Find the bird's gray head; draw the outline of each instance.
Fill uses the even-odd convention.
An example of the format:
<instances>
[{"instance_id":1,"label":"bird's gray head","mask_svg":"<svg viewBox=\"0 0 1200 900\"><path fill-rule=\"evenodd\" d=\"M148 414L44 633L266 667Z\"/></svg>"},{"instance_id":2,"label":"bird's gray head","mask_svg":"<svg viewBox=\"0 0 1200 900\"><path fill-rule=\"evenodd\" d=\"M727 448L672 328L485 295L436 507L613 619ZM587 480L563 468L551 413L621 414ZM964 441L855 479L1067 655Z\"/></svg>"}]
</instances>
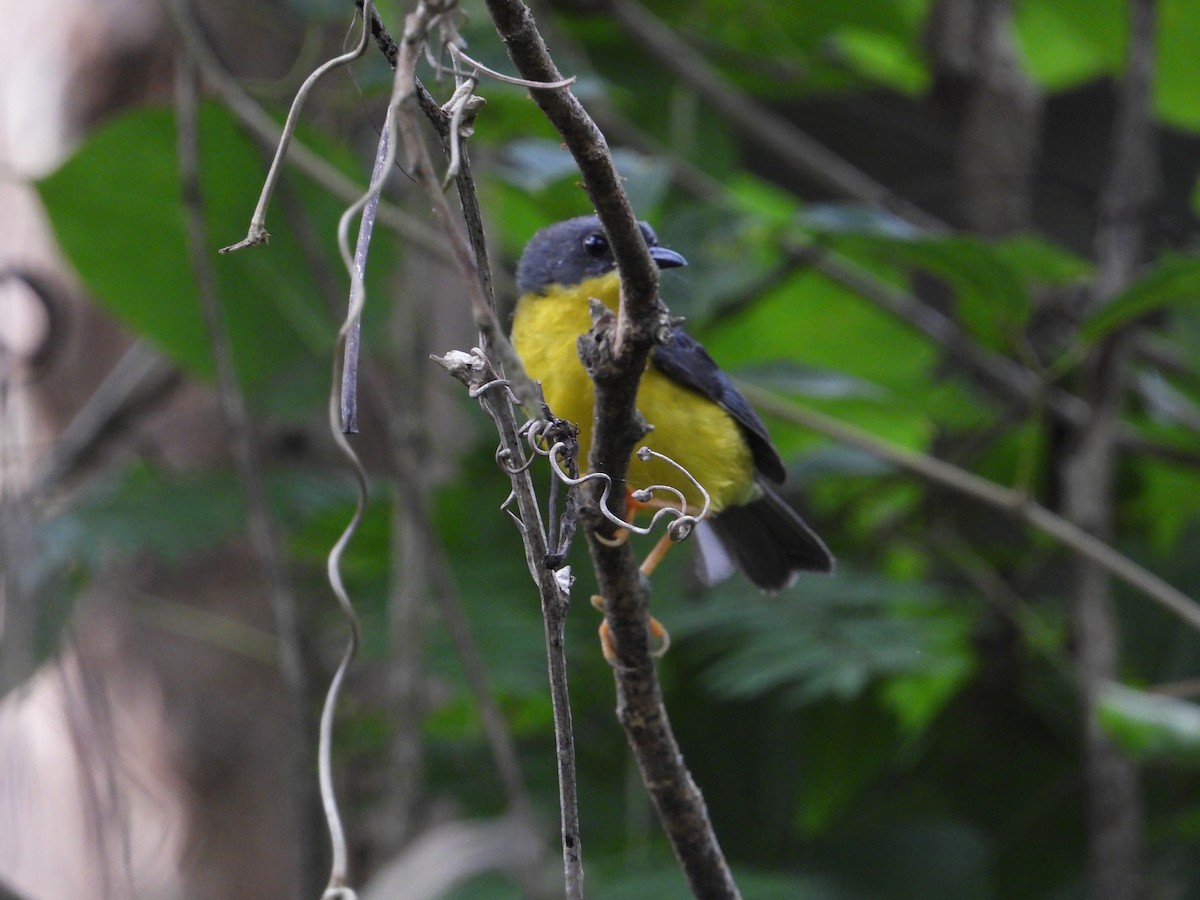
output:
<instances>
[{"instance_id":1,"label":"bird's gray head","mask_svg":"<svg viewBox=\"0 0 1200 900\"><path fill-rule=\"evenodd\" d=\"M536 233L527 244L517 268L517 284L520 295L532 293L543 294L552 284L572 285L612 272L616 266L608 238L597 216L591 215L566 220L547 227ZM647 223L639 222L640 227L652 257L660 269L687 265L684 257L675 251L659 246L657 235Z\"/></svg>"}]
</instances>

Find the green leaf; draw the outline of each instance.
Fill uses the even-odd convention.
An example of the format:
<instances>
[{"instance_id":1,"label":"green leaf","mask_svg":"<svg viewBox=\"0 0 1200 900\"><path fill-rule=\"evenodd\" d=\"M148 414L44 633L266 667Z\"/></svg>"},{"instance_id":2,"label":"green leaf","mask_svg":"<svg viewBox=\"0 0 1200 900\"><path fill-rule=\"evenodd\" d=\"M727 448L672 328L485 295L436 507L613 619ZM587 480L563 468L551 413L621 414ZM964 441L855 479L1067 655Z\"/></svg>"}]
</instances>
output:
<instances>
[{"instance_id":1,"label":"green leaf","mask_svg":"<svg viewBox=\"0 0 1200 900\"><path fill-rule=\"evenodd\" d=\"M213 369L193 272L186 245L174 115L165 109L142 109L113 121L95 132L66 164L38 185L59 241L92 294L116 316L153 342L186 371L210 379ZM268 220L273 229L271 244L218 257L216 249L243 236L264 176L263 158L223 108L209 103L200 111L201 190L208 230L207 250L223 306L238 374L247 389L294 384L331 345L333 327L312 282L305 257L278 206ZM310 210L318 218L312 227L332 237L337 207L310 199ZM312 394L321 383L310 379Z\"/></svg>"},{"instance_id":2,"label":"green leaf","mask_svg":"<svg viewBox=\"0 0 1200 900\"><path fill-rule=\"evenodd\" d=\"M982 342L996 349L1004 349L1027 322L1031 309L1028 282L1062 283L1079 278L1089 270L1086 263L1073 255L1033 238L1018 237L1004 242L990 242L968 235L929 236L886 213L852 204L822 204L804 209L795 220L820 239L833 240L838 249L867 268L926 272L944 281L953 294L957 317ZM882 271L877 277L891 281Z\"/></svg>"},{"instance_id":3,"label":"green leaf","mask_svg":"<svg viewBox=\"0 0 1200 900\"><path fill-rule=\"evenodd\" d=\"M1018 235L989 245L997 255L1025 277L1039 283L1050 285L1061 285L1079 281L1088 277L1093 268L1089 261L1065 249L1033 235Z\"/></svg>"},{"instance_id":4,"label":"green leaf","mask_svg":"<svg viewBox=\"0 0 1200 900\"><path fill-rule=\"evenodd\" d=\"M1104 74L1117 72L1123 64L1127 31L1127 15L1124 0L1039 0L1016 4L1015 23L1027 70L1033 77L1050 90L1059 90L1075 86Z\"/></svg>"},{"instance_id":5,"label":"green leaf","mask_svg":"<svg viewBox=\"0 0 1200 900\"><path fill-rule=\"evenodd\" d=\"M893 35L863 28L845 28L835 35L833 42L852 67L874 82L891 87L901 92L915 96L928 89L930 81L929 72L913 42L899 39Z\"/></svg>"},{"instance_id":6,"label":"green leaf","mask_svg":"<svg viewBox=\"0 0 1200 900\"><path fill-rule=\"evenodd\" d=\"M978 238L962 235L915 238L858 235L847 238L846 247L852 253L865 253L886 263L925 271L943 280L953 293L957 318L982 342L995 349L1003 349L1026 322L1030 311L1030 299L1022 273L992 245Z\"/></svg>"},{"instance_id":7,"label":"green leaf","mask_svg":"<svg viewBox=\"0 0 1200 900\"><path fill-rule=\"evenodd\" d=\"M906 446L925 447L929 436L929 421L921 402L931 383L930 372L936 361L936 350L925 339L856 294L816 273L805 272L764 293L752 306L736 315L703 329L698 335L721 366L735 375L742 367L767 361L797 365L876 385L873 399L857 396L826 400L816 405L822 409ZM790 429L771 429L781 448L786 451Z\"/></svg>"},{"instance_id":8,"label":"green leaf","mask_svg":"<svg viewBox=\"0 0 1200 900\"><path fill-rule=\"evenodd\" d=\"M116 314L140 333L149 336L181 366L209 377L213 374L195 287L188 264L180 198L180 181L173 145L175 137L174 119L168 110L146 109L115 120L94 133L63 167L40 183L39 188L59 241L90 290Z\"/></svg>"},{"instance_id":9,"label":"green leaf","mask_svg":"<svg viewBox=\"0 0 1200 900\"><path fill-rule=\"evenodd\" d=\"M1139 760L1172 760L1193 764L1200 763L1200 705L1179 699L1143 692L1117 684L1112 684L1104 689L1099 706L1100 725L1127 753Z\"/></svg>"},{"instance_id":10,"label":"green leaf","mask_svg":"<svg viewBox=\"0 0 1200 900\"><path fill-rule=\"evenodd\" d=\"M1193 257L1173 256L1165 259L1153 268L1150 272L1114 298L1084 323L1080 335L1087 341L1095 341L1137 318L1162 308L1174 305L1190 305L1200 301L1200 260Z\"/></svg>"},{"instance_id":11,"label":"green leaf","mask_svg":"<svg viewBox=\"0 0 1200 900\"><path fill-rule=\"evenodd\" d=\"M1196 63L1200 56L1200 6L1192 0L1161 0L1157 5L1159 21L1156 31L1157 52L1155 58L1154 101L1155 111L1166 124L1200 132L1200 94L1196 90Z\"/></svg>"}]
</instances>

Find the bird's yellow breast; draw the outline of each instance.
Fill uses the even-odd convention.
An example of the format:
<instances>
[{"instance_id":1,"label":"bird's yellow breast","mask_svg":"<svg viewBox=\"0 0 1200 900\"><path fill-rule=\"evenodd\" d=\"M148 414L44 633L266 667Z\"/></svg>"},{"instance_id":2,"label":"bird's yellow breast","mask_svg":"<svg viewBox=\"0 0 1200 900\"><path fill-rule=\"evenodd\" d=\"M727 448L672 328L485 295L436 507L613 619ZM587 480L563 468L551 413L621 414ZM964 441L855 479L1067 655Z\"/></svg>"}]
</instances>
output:
<instances>
[{"instance_id":1,"label":"bird's yellow breast","mask_svg":"<svg viewBox=\"0 0 1200 900\"><path fill-rule=\"evenodd\" d=\"M643 373L638 394L638 409L653 429L639 444L671 458L687 469L709 491L714 514L724 507L749 501L756 493L752 455L740 427L726 411L701 394L670 379L652 365ZM591 328L589 298L598 298L614 311L618 305L619 282L615 272L572 287L552 286L546 295L526 295L518 301L511 337L529 375L542 383L546 400L555 415L575 422L580 428L580 466L585 470L593 431L594 387L579 358L576 340ZM654 459L644 462L634 457L629 468L629 488L638 489L665 483L683 492L691 512L698 512L703 500L685 476L667 463ZM679 505L669 492L659 492L654 499L661 505Z\"/></svg>"}]
</instances>

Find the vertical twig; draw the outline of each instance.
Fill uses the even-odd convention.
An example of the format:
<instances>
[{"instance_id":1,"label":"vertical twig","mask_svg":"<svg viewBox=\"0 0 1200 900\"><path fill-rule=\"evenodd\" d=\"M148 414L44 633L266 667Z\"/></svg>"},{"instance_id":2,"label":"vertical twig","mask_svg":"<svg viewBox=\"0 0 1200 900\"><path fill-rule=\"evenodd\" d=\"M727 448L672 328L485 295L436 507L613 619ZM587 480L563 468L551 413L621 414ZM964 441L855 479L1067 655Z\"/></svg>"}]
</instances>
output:
<instances>
[{"instance_id":1,"label":"vertical twig","mask_svg":"<svg viewBox=\"0 0 1200 900\"><path fill-rule=\"evenodd\" d=\"M1091 561L1080 557L1075 564L1074 621L1084 717L1084 767L1087 786L1090 896L1096 900L1132 900L1143 895L1145 877L1144 818L1137 768L1103 732L1097 712L1103 688L1118 675L1119 637L1109 575ZM1151 107L1155 20L1154 0L1129 0L1130 30L1126 72L1120 86L1110 171L1101 196L1099 224L1095 239L1097 273L1091 300L1093 309L1107 302L1132 279L1141 260L1147 212L1154 193L1154 149ZM1116 331L1092 352L1083 369L1094 414L1074 436L1074 446L1063 464L1064 507L1068 519L1106 542L1114 537L1116 473L1119 457L1118 439L1127 389L1131 329Z\"/></svg>"},{"instance_id":2,"label":"vertical twig","mask_svg":"<svg viewBox=\"0 0 1200 900\"><path fill-rule=\"evenodd\" d=\"M320 798L330 836L331 850L330 874L323 896L328 900L355 897L349 885L349 853L335 791L331 758L334 714L349 667L357 653L360 637L359 624L341 575L341 560L364 515L368 496L366 473L343 431L341 395L342 371L347 345L361 313L364 298L363 279L358 273L350 256L345 237L350 217L378 195L382 176L373 180L371 189L344 213L339 223L339 248L351 280L349 309L335 341L328 411L328 423L334 443L350 465L356 481L356 505L353 515L327 556L327 580L348 623L349 633L346 646L327 690L319 721L317 763ZM364 7L364 27L359 43L353 50L323 64L307 79L294 100L246 238L222 251L227 252L266 242L265 214L285 154L295 128L298 114L308 90L324 74L361 56L369 42L371 2L366 0ZM187 34L190 25L180 0L170 3L182 30ZM387 164L380 167L384 175L391 159L389 152Z\"/></svg>"},{"instance_id":3,"label":"vertical twig","mask_svg":"<svg viewBox=\"0 0 1200 900\"><path fill-rule=\"evenodd\" d=\"M341 389L341 425L344 433L358 433L358 366L360 354L361 316L357 315L354 319L347 337L343 361ZM368 253L381 196L377 194L369 198L362 211L354 258L355 276L364 280ZM388 132L385 128L380 134L370 183L381 180L383 167L389 155Z\"/></svg>"},{"instance_id":4,"label":"vertical twig","mask_svg":"<svg viewBox=\"0 0 1200 900\"><path fill-rule=\"evenodd\" d=\"M510 377L524 382L519 361L504 335L485 290L486 282L471 247L462 239L446 201L416 122L421 91L414 72L435 12L421 2L406 19L403 36L399 44L394 85L385 127L398 131L388 138L395 148L397 135L403 144L412 174L425 188L439 224L446 234L470 297L475 320L486 341L511 369ZM569 601L563 586L545 565L546 540L528 472L523 470L512 474L529 569L540 590L545 624L558 757L566 897L583 898L583 880L573 739L565 658L564 623ZM485 359L475 373L487 381L466 381L496 423L510 461L524 458L506 388L499 393L489 388L501 384ZM527 386L521 393L532 395Z\"/></svg>"},{"instance_id":5,"label":"vertical twig","mask_svg":"<svg viewBox=\"0 0 1200 900\"><path fill-rule=\"evenodd\" d=\"M943 0L932 7L926 27L926 42L938 87L934 91L955 121L954 166L956 205L961 223L970 230L993 238L1028 229L1033 203L1033 175L1038 147L1042 92L1021 66L1013 20L1014 0Z\"/></svg>"},{"instance_id":6,"label":"vertical twig","mask_svg":"<svg viewBox=\"0 0 1200 900\"><path fill-rule=\"evenodd\" d=\"M472 353L453 352L435 360L467 386L497 427L504 459L508 460L509 472L519 513L514 519L522 535L527 565L541 595L556 741L565 883L564 893L568 900L580 900L584 897L582 855L579 822L573 729L570 707L565 652L565 619L569 606L568 587L565 570L553 571L546 564L548 546L528 467L524 466L524 453L503 379L499 379L487 358L478 350Z\"/></svg>"},{"instance_id":7,"label":"vertical twig","mask_svg":"<svg viewBox=\"0 0 1200 900\"><path fill-rule=\"evenodd\" d=\"M190 63L184 62L177 69L178 150L188 250L215 369L218 402L228 435L236 472L246 501L247 523L251 546L268 589L278 639L280 672L288 698L293 739L285 742L298 835L299 859L307 861L311 845L308 813L314 802L307 775L309 757L302 749L308 705L308 678L304 670L295 600L288 584L275 529L271 520L263 477L253 438L253 426L244 395L238 384L235 366L208 251L199 164L198 108L196 74ZM293 889L297 897L307 890L311 872L300 871Z\"/></svg>"},{"instance_id":8,"label":"vertical twig","mask_svg":"<svg viewBox=\"0 0 1200 900\"><path fill-rule=\"evenodd\" d=\"M388 753L388 791L381 808L388 820L380 824L396 847L415 837L416 815L424 770L422 722L426 705L425 678L427 621L438 537L426 515L432 483L429 473L428 407L424 368L427 363L425 293L399 289L392 300L388 336L388 375L380 399L388 424L386 439L395 470L391 494L389 597L387 603L389 646L386 678L391 724ZM378 147L386 153L387 131L383 130Z\"/></svg>"}]
</instances>

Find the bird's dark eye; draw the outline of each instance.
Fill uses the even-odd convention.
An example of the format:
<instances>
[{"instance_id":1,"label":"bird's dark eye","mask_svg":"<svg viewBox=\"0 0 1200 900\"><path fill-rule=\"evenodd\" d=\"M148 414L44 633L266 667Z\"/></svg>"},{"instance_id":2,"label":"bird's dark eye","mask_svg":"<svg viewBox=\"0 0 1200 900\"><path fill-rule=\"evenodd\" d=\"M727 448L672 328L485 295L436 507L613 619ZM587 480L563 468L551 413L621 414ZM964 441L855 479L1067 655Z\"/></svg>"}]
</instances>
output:
<instances>
[{"instance_id":1,"label":"bird's dark eye","mask_svg":"<svg viewBox=\"0 0 1200 900\"><path fill-rule=\"evenodd\" d=\"M608 250L608 242L606 237L602 234L598 232L592 232L583 238L583 248L591 257L599 257L604 255Z\"/></svg>"}]
</instances>

